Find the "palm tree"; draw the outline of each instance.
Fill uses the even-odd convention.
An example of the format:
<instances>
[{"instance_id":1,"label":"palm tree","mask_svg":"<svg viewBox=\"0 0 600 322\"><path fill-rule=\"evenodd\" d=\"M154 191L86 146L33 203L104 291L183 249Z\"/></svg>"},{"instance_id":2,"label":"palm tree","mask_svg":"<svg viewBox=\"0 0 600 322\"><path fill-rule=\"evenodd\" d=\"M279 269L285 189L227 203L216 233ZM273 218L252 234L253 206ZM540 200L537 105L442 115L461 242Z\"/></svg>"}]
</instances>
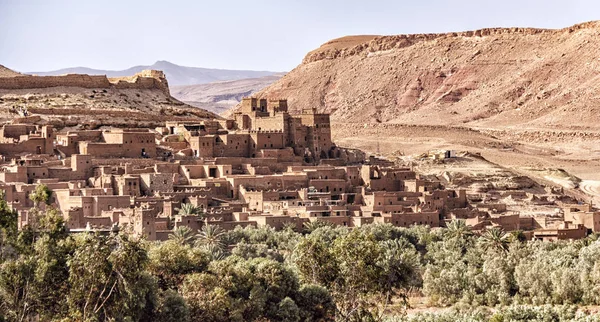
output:
<instances>
[{"instance_id":1,"label":"palm tree","mask_svg":"<svg viewBox=\"0 0 600 322\"><path fill-rule=\"evenodd\" d=\"M462 220L458 219L460 220L453 220L447 224L447 234L452 238L458 238L462 239L463 238L471 235L472 233L469 226L466 225L466 220Z\"/></svg>"},{"instance_id":2,"label":"palm tree","mask_svg":"<svg viewBox=\"0 0 600 322\"><path fill-rule=\"evenodd\" d=\"M223 251L225 247L225 244L223 240L225 232L220 226L216 225L206 224L201 228L199 233L196 236L196 246L203 248L211 252L216 251Z\"/></svg>"},{"instance_id":3,"label":"palm tree","mask_svg":"<svg viewBox=\"0 0 600 322\"><path fill-rule=\"evenodd\" d=\"M508 251L508 239L509 235L505 234L501 228L493 227L486 230L481 236L480 241L484 250L489 251L499 251L504 252Z\"/></svg>"},{"instance_id":4,"label":"palm tree","mask_svg":"<svg viewBox=\"0 0 600 322\"><path fill-rule=\"evenodd\" d=\"M510 243L525 242L527 239L523 231L521 230L514 230L509 233L507 238Z\"/></svg>"},{"instance_id":5,"label":"palm tree","mask_svg":"<svg viewBox=\"0 0 600 322\"><path fill-rule=\"evenodd\" d=\"M178 210L178 215L184 216L195 215L202 217L204 214L203 208L198 207L190 203L182 203L180 208Z\"/></svg>"},{"instance_id":6,"label":"palm tree","mask_svg":"<svg viewBox=\"0 0 600 322\"><path fill-rule=\"evenodd\" d=\"M181 226L176 228L173 232L174 233L169 234L169 240L171 240L181 245L188 245L192 243L194 239L194 236L192 235L192 231L189 227L185 226Z\"/></svg>"},{"instance_id":7,"label":"palm tree","mask_svg":"<svg viewBox=\"0 0 600 322\"><path fill-rule=\"evenodd\" d=\"M317 229L323 227L335 227L330 222L326 221L322 221L316 220L318 221L310 221L306 222L303 224L305 232L310 234L311 233Z\"/></svg>"}]
</instances>

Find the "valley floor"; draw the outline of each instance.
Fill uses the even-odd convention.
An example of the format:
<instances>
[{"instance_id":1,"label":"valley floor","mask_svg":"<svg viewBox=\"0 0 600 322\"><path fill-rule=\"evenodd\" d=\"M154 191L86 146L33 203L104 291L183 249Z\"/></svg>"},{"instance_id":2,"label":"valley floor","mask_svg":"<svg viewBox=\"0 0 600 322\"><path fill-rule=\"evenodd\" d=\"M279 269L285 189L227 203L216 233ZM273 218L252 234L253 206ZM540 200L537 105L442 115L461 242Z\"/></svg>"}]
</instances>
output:
<instances>
[{"instance_id":1,"label":"valley floor","mask_svg":"<svg viewBox=\"0 0 600 322\"><path fill-rule=\"evenodd\" d=\"M509 130L479 129L444 126L428 126L374 123L367 124L349 123L332 123L332 138L339 146L356 148L392 159L402 156L418 155L436 149L464 151L480 155L488 161L502 167L509 169L517 174L525 175L547 185L562 187L579 199L600 204L600 131L587 131L535 129Z\"/></svg>"}]
</instances>

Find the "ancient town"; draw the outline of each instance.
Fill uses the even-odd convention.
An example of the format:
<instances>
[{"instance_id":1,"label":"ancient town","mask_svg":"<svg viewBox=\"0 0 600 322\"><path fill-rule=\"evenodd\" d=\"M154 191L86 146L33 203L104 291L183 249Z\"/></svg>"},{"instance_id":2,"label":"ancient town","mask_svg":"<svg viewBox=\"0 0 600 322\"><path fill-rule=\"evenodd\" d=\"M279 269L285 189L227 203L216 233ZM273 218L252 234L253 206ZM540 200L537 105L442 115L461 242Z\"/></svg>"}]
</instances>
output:
<instances>
[{"instance_id":1,"label":"ancient town","mask_svg":"<svg viewBox=\"0 0 600 322\"><path fill-rule=\"evenodd\" d=\"M475 230L498 227L507 232L521 230L528 239L552 240L578 239L600 230L600 212L587 203L581 203L550 188L547 192L560 195L550 198L516 188L501 191L487 190L483 198L480 191L452 185L440 178L423 175L406 166L356 150L339 147L332 141L329 115L305 108L300 114L289 114L287 101L246 98L231 119L187 121L168 121L160 128L123 128L56 131L49 125L40 126L28 123L29 116L18 117L0 128L0 153L3 157L0 180L8 206L18 211L18 227L25 227L37 219L29 213L35 203L28 197L40 184L52 191L49 204L60 210L71 233L86 231L107 232L121 230L152 240L166 240L175 229L185 226L196 232L204 225L217 225L224 229L249 226L291 227L300 232L305 223L319 221L341 226L356 227L372 223L387 223L401 227L416 225L443 227L452 219L462 219ZM506 204L495 201L494 194L541 206L546 213L528 214L509 210ZM434 151L425 158L445 162L457 157L455 151Z\"/></svg>"}]
</instances>

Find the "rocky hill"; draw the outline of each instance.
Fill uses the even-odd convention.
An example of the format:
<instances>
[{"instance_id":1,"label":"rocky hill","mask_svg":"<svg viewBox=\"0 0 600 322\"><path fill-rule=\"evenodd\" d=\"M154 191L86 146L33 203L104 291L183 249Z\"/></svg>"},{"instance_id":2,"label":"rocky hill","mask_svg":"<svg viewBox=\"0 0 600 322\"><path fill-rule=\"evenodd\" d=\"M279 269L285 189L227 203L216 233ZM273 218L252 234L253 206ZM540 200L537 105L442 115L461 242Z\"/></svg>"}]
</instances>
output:
<instances>
[{"instance_id":1,"label":"rocky hill","mask_svg":"<svg viewBox=\"0 0 600 322\"><path fill-rule=\"evenodd\" d=\"M179 86L201 84L212 82L262 77L276 74L275 72L265 71L233 70L203 68L180 66L167 61L158 61L151 65L134 66L125 70L116 71L108 70L100 70L83 67L68 68L47 72L31 72L26 74L34 74L40 76L54 76L70 74L105 75L108 77L122 77L136 74L144 70L160 70L164 72L169 81L172 86Z\"/></svg>"},{"instance_id":2,"label":"rocky hill","mask_svg":"<svg viewBox=\"0 0 600 322\"><path fill-rule=\"evenodd\" d=\"M332 120L339 122L385 122L424 125L457 125L480 128L568 128L573 129L600 128L600 22L589 22L558 30L523 28L493 28L465 32L388 36L353 36L332 40L306 55L302 63L275 83L258 93L259 97L289 98L290 108L298 110L315 104L319 110L332 113Z\"/></svg>"},{"instance_id":3,"label":"rocky hill","mask_svg":"<svg viewBox=\"0 0 600 322\"><path fill-rule=\"evenodd\" d=\"M22 74L16 72L2 65L0 65L0 77L9 77L22 76Z\"/></svg>"},{"instance_id":4,"label":"rocky hill","mask_svg":"<svg viewBox=\"0 0 600 322\"><path fill-rule=\"evenodd\" d=\"M171 86L171 94L178 99L188 104L205 109L218 114L222 113L232 108L240 102L242 98L250 96L273 83L282 77L284 74L276 74L267 76L228 81L222 81L203 84L183 86Z\"/></svg>"},{"instance_id":5,"label":"rocky hill","mask_svg":"<svg viewBox=\"0 0 600 322\"><path fill-rule=\"evenodd\" d=\"M132 76L108 78L106 76L78 74L71 74L60 76L39 76L23 75L2 67L0 71L0 121L10 121L23 116L30 117L40 123L51 124L59 128L63 127L96 128L101 126L142 127L151 127L161 125L167 120L210 118L218 117L217 115L181 102L170 95L168 83L163 71L145 70Z\"/></svg>"}]
</instances>

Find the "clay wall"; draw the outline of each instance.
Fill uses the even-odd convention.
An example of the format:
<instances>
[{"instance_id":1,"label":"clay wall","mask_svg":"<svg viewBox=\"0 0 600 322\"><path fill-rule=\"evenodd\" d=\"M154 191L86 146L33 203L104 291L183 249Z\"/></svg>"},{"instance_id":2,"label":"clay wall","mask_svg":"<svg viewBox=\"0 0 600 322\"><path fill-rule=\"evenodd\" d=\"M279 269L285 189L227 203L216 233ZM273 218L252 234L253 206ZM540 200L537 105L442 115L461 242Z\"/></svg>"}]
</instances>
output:
<instances>
[{"instance_id":1,"label":"clay wall","mask_svg":"<svg viewBox=\"0 0 600 322\"><path fill-rule=\"evenodd\" d=\"M154 195L155 192L160 191L169 191L173 190L174 181L178 181L178 174L171 174L167 173L163 174L158 174L155 173L151 174L140 174L141 182L141 190L142 194L150 196Z\"/></svg>"},{"instance_id":2,"label":"clay wall","mask_svg":"<svg viewBox=\"0 0 600 322\"><path fill-rule=\"evenodd\" d=\"M96 196L92 197L94 201L93 210L93 216L101 216L102 212L119 208L129 208L131 203L130 201L130 197L128 196L102 195L104 196Z\"/></svg>"},{"instance_id":3,"label":"clay wall","mask_svg":"<svg viewBox=\"0 0 600 322\"><path fill-rule=\"evenodd\" d=\"M247 134L228 134L219 136L220 140L221 141L214 146L214 157L248 157L249 155L250 136Z\"/></svg>"},{"instance_id":4,"label":"clay wall","mask_svg":"<svg viewBox=\"0 0 600 322\"><path fill-rule=\"evenodd\" d=\"M307 169L303 171L307 173L308 178L312 180L315 179L341 179L346 180L346 173L345 169L341 168L325 167L290 167L293 171L297 171L296 169L304 170L302 168Z\"/></svg>"},{"instance_id":5,"label":"clay wall","mask_svg":"<svg viewBox=\"0 0 600 322\"><path fill-rule=\"evenodd\" d=\"M521 229L520 224L521 220L520 219L519 214L510 214L512 215L495 216L490 218L490 221L495 224L500 226L504 231L512 231Z\"/></svg>"},{"instance_id":6,"label":"clay wall","mask_svg":"<svg viewBox=\"0 0 600 322\"><path fill-rule=\"evenodd\" d=\"M312 217L308 219L311 221L319 221L328 222L330 223L338 226L353 227L354 222L351 217L347 216L336 216L332 217Z\"/></svg>"},{"instance_id":7,"label":"clay wall","mask_svg":"<svg viewBox=\"0 0 600 322\"><path fill-rule=\"evenodd\" d=\"M109 88L111 84L110 83L106 76L95 76L79 74L69 74L71 75L57 76L28 76L30 75L4 78L0 78L0 89L29 89L38 88L61 87L59 86L68 87L97 88Z\"/></svg>"},{"instance_id":8,"label":"clay wall","mask_svg":"<svg viewBox=\"0 0 600 322\"><path fill-rule=\"evenodd\" d=\"M241 176L228 178L226 179L230 182L234 192L234 198L238 197L239 186L242 185L250 189L266 190L273 189L296 190L307 187L308 182L305 174L299 174L297 175L283 175L261 176Z\"/></svg>"},{"instance_id":9,"label":"clay wall","mask_svg":"<svg viewBox=\"0 0 600 322\"><path fill-rule=\"evenodd\" d=\"M52 151L46 151L47 146L46 138L38 137L30 137L25 141L21 141L17 143L0 143L0 155L12 155L20 153L45 154L52 153Z\"/></svg>"},{"instance_id":10,"label":"clay wall","mask_svg":"<svg viewBox=\"0 0 600 322\"><path fill-rule=\"evenodd\" d=\"M33 182L34 180L48 178L48 171L47 167L37 166L27 166L27 175L28 181Z\"/></svg>"},{"instance_id":11,"label":"clay wall","mask_svg":"<svg viewBox=\"0 0 600 322\"><path fill-rule=\"evenodd\" d=\"M0 130L0 137L6 138L10 138L19 139L20 136L30 134L36 132L37 127L35 125L25 124L5 124Z\"/></svg>"},{"instance_id":12,"label":"clay wall","mask_svg":"<svg viewBox=\"0 0 600 322\"><path fill-rule=\"evenodd\" d=\"M0 172L0 181L2 181L6 183L13 182L18 182L27 183L27 167L25 166L14 166L16 167L6 168L5 167L4 172Z\"/></svg>"},{"instance_id":13,"label":"clay wall","mask_svg":"<svg viewBox=\"0 0 600 322\"><path fill-rule=\"evenodd\" d=\"M292 217L284 215L276 216L252 215L248 216L248 220L256 222L258 227L270 226L277 230L281 230L287 225L291 224L294 225L296 230L298 231L302 230L304 222L308 221L306 218Z\"/></svg>"},{"instance_id":14,"label":"clay wall","mask_svg":"<svg viewBox=\"0 0 600 322\"><path fill-rule=\"evenodd\" d=\"M91 156L104 158L117 157L122 157L125 152L122 144L97 143L91 142L79 142L79 150L81 154L91 155Z\"/></svg>"},{"instance_id":15,"label":"clay wall","mask_svg":"<svg viewBox=\"0 0 600 322\"><path fill-rule=\"evenodd\" d=\"M210 157L210 158L214 157L215 137L211 136L200 136L196 137L190 137L189 140L190 147L194 152L194 156L201 157Z\"/></svg>"},{"instance_id":16,"label":"clay wall","mask_svg":"<svg viewBox=\"0 0 600 322\"><path fill-rule=\"evenodd\" d=\"M179 164L175 163L157 163L154 168L155 172L158 173L179 173Z\"/></svg>"},{"instance_id":17,"label":"clay wall","mask_svg":"<svg viewBox=\"0 0 600 322\"><path fill-rule=\"evenodd\" d=\"M428 225L431 227L440 227L439 214L436 212L418 212L416 213L405 213L387 214L380 217L375 217L375 221L383 223L389 223L395 226L402 227L409 227L413 225Z\"/></svg>"},{"instance_id":18,"label":"clay wall","mask_svg":"<svg viewBox=\"0 0 600 322\"><path fill-rule=\"evenodd\" d=\"M337 195L341 194L347 190L348 186L347 182L342 179L314 179L309 181L309 186L314 187L317 191L322 192L329 192L333 195Z\"/></svg>"},{"instance_id":19,"label":"clay wall","mask_svg":"<svg viewBox=\"0 0 600 322\"><path fill-rule=\"evenodd\" d=\"M124 177L117 177L115 181L116 181L116 191L118 195L125 196L140 196L140 178L132 176L128 176Z\"/></svg>"},{"instance_id":20,"label":"clay wall","mask_svg":"<svg viewBox=\"0 0 600 322\"><path fill-rule=\"evenodd\" d=\"M48 169L48 177L51 178L56 178L61 181L79 180L83 180L87 179L87 176L86 176L82 173L72 171L71 168L59 167L51 167L49 168Z\"/></svg>"},{"instance_id":21,"label":"clay wall","mask_svg":"<svg viewBox=\"0 0 600 322\"><path fill-rule=\"evenodd\" d=\"M258 150L263 149L281 149L285 147L284 135L283 132L252 132L250 136L251 136L251 143L250 152L255 155Z\"/></svg>"},{"instance_id":22,"label":"clay wall","mask_svg":"<svg viewBox=\"0 0 600 322\"><path fill-rule=\"evenodd\" d=\"M565 221L569 221L576 225L579 224L583 225L585 228L593 232L600 232L600 212L587 212L569 211L565 211L564 218Z\"/></svg>"},{"instance_id":23,"label":"clay wall","mask_svg":"<svg viewBox=\"0 0 600 322\"><path fill-rule=\"evenodd\" d=\"M169 95L168 83L162 72L158 71L145 70L131 77L111 78L110 79L103 75L72 74L57 76L34 76L28 75L0 78L0 89L30 89L39 88L62 87L96 88L137 89L158 89Z\"/></svg>"},{"instance_id":24,"label":"clay wall","mask_svg":"<svg viewBox=\"0 0 600 322\"><path fill-rule=\"evenodd\" d=\"M277 114L277 115L266 117L260 117L253 119L252 126L252 130L261 130L265 131L274 130L282 130L287 133L287 114Z\"/></svg>"}]
</instances>

